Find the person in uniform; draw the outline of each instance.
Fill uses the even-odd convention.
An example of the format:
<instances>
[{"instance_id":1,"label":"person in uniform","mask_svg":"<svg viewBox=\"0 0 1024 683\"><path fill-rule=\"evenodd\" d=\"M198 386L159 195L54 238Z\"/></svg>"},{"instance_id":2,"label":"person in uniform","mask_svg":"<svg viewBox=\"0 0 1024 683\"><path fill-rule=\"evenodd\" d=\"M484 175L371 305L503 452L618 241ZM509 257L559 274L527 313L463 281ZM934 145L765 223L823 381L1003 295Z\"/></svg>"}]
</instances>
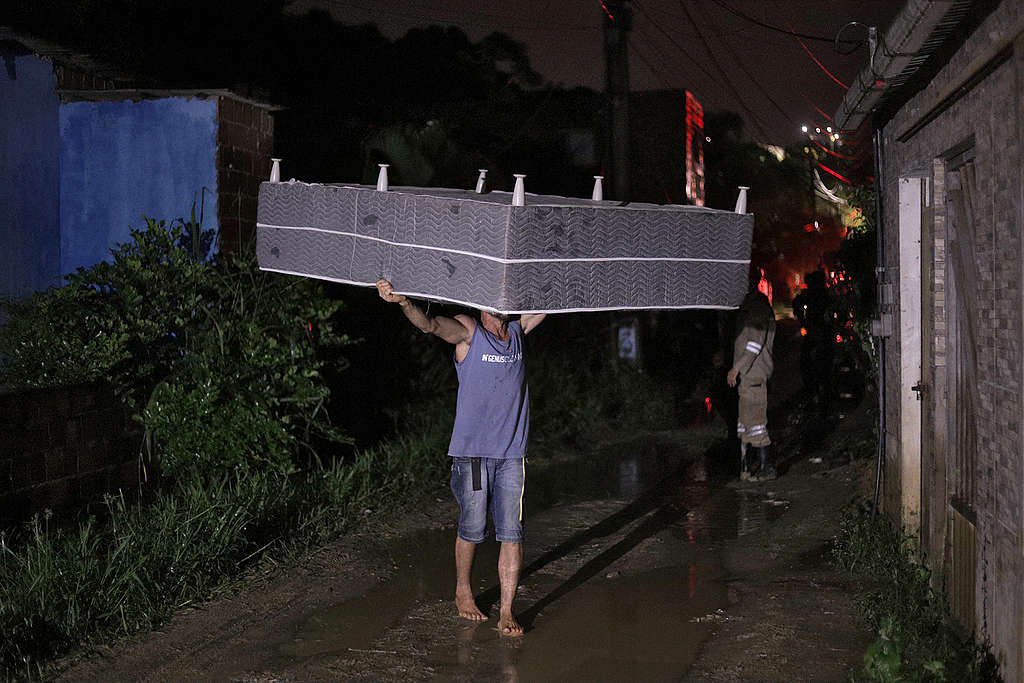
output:
<instances>
[{"instance_id":1,"label":"person in uniform","mask_svg":"<svg viewBox=\"0 0 1024 683\"><path fill-rule=\"evenodd\" d=\"M772 351L776 328L774 314L766 296L759 292L751 292L745 298L738 311L737 327L739 331L735 339L733 364L727 375L727 382L730 387L737 387L739 397L737 427L737 436L740 441L741 480L775 478L775 469L769 458L770 439L767 426L767 383L773 372Z\"/></svg>"}]
</instances>

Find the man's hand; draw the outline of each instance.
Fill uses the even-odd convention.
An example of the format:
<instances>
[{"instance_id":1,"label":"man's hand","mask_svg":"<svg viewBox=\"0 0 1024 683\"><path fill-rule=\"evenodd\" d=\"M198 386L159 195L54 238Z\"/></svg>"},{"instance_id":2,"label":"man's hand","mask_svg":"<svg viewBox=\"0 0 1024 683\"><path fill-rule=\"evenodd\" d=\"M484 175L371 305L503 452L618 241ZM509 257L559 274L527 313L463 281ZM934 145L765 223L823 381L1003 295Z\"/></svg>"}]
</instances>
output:
<instances>
[{"instance_id":1,"label":"man's hand","mask_svg":"<svg viewBox=\"0 0 1024 683\"><path fill-rule=\"evenodd\" d=\"M384 300L390 303L396 303L401 304L407 300L407 297L394 293L392 284L387 279L381 279L376 282L376 284L380 297Z\"/></svg>"},{"instance_id":2,"label":"man's hand","mask_svg":"<svg viewBox=\"0 0 1024 683\"><path fill-rule=\"evenodd\" d=\"M737 385L739 374L739 370L735 368L730 369L727 375L727 382L728 386L733 387Z\"/></svg>"}]
</instances>

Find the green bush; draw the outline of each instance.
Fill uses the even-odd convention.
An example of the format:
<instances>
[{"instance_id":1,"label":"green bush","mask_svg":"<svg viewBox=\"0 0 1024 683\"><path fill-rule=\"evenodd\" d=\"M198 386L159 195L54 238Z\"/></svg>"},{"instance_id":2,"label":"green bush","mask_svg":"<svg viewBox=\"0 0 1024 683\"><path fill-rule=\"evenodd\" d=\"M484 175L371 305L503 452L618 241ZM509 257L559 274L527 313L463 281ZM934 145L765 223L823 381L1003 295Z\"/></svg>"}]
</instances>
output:
<instances>
[{"instance_id":1,"label":"green bush","mask_svg":"<svg viewBox=\"0 0 1024 683\"><path fill-rule=\"evenodd\" d=\"M865 673L873 681L931 681L986 682L999 681L998 665L988 648L963 632L950 614L943 591L933 589L931 572L916 560L919 556L917 538L903 534L884 516L872 516L861 510L849 514L844 520L833 552L838 565L863 579L868 588L858 596L857 604L878 637L865 654Z\"/></svg>"},{"instance_id":2,"label":"green bush","mask_svg":"<svg viewBox=\"0 0 1024 683\"><path fill-rule=\"evenodd\" d=\"M0 332L0 351L4 358L2 382L16 386L47 386L107 380L147 431L147 441L159 457L162 472L177 479L214 477L229 470L254 468L286 473L294 470L303 453L314 454L316 444L341 444L348 440L327 422L326 404L330 392L320 373L326 358L337 365L345 362L337 352L351 341L335 331L331 319L341 304L326 297L315 281L260 272L251 252L205 261L201 230L194 220L166 224L147 219L145 230L132 230L132 241L112 249L112 259L68 275L65 286L2 306L10 319Z\"/></svg>"}]
</instances>

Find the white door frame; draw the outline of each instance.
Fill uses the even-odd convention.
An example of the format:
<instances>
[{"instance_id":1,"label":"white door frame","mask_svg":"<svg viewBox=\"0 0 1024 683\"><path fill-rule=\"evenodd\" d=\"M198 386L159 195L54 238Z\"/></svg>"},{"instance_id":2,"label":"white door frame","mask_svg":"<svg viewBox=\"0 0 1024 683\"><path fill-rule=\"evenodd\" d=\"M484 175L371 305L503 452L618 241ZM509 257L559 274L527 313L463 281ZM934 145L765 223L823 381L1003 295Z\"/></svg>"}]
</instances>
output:
<instances>
[{"instance_id":1,"label":"white door frame","mask_svg":"<svg viewBox=\"0 0 1024 683\"><path fill-rule=\"evenodd\" d=\"M900 450L899 459L901 490L901 521L906 533L916 533L920 527L921 495L922 407L920 390L915 391L922 381L922 284L921 250L923 202L926 179L919 177L900 177L899 182L899 353L900 360L899 387L899 434Z\"/></svg>"}]
</instances>

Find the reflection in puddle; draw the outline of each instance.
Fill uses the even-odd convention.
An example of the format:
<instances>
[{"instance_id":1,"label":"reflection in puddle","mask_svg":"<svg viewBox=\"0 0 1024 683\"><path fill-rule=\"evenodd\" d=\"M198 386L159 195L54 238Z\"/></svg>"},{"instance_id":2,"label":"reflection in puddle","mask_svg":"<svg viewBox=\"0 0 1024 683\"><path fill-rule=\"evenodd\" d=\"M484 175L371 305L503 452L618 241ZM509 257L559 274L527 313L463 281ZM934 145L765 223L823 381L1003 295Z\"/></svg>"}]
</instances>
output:
<instances>
[{"instance_id":1,"label":"reflection in puddle","mask_svg":"<svg viewBox=\"0 0 1024 683\"><path fill-rule=\"evenodd\" d=\"M618 468L618 491L620 496L628 498L633 498L641 492L641 482L638 463L636 457L632 457L620 462Z\"/></svg>"},{"instance_id":2,"label":"reflection in puddle","mask_svg":"<svg viewBox=\"0 0 1024 683\"><path fill-rule=\"evenodd\" d=\"M675 680L693 663L700 643L712 627L708 616L726 604L726 588L712 576L709 566L690 564L611 579L600 579L583 584L544 613L526 638L514 640L502 638L486 626L466 626L460 634L453 652L435 652L430 659L438 680L479 680L522 681L555 680L617 681L636 680L648 681Z\"/></svg>"},{"instance_id":3,"label":"reflection in puddle","mask_svg":"<svg viewBox=\"0 0 1024 683\"><path fill-rule=\"evenodd\" d=\"M629 501L606 518L569 533L524 565L520 620L528 630L526 638L502 638L494 626L494 619L478 624L460 621L455 634L448 631L426 645L428 662L440 680L534 681L539 680L673 680L689 668L719 609L726 605L726 588L717 575L713 551L724 541L757 531L784 514L787 507L767 497L764 490L733 489L709 480L705 462L683 449L667 449L653 439L604 450L583 461L537 467L528 483L528 515L560 502L606 498ZM450 599L454 582L453 529L420 532L405 539L393 550L396 568L387 579L362 596L321 610L296 634L277 647L279 654L295 662L326 655L345 657L350 650L371 650L375 641L425 603ZM663 531L673 541L675 566L632 574L607 571L615 562ZM495 583L496 543L489 541L478 546L474 574L478 603L485 609L498 598ZM593 552L570 575L555 579L548 569L564 559Z\"/></svg>"},{"instance_id":4,"label":"reflection in puddle","mask_svg":"<svg viewBox=\"0 0 1024 683\"><path fill-rule=\"evenodd\" d=\"M454 583L453 545L455 532L451 530L431 530L412 535L397 543L393 555L397 568L386 580L360 596L317 612L292 639L279 645L277 649L283 655L300 660L319 655L345 653L350 649L368 648L387 628L401 619L416 602L450 597ZM488 568L493 575L496 560L495 543L485 543L478 547L476 569Z\"/></svg>"}]
</instances>

